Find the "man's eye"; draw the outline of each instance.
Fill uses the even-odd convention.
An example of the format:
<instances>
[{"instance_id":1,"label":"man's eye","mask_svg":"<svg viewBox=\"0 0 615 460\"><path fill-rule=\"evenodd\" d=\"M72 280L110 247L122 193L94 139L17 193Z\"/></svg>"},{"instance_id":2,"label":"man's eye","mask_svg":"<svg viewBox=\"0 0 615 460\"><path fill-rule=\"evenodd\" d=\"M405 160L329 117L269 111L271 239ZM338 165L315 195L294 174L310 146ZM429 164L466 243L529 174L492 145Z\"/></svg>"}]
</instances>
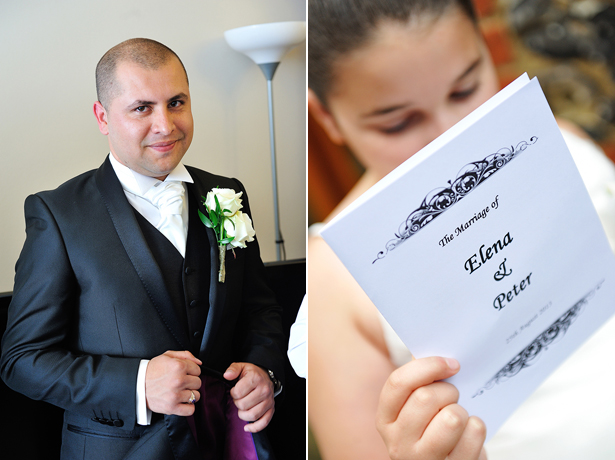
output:
<instances>
[{"instance_id":1,"label":"man's eye","mask_svg":"<svg viewBox=\"0 0 615 460\"><path fill-rule=\"evenodd\" d=\"M183 102L179 100L174 100L176 101L172 101L169 105L171 108L175 108L180 107L183 103Z\"/></svg>"},{"instance_id":2,"label":"man's eye","mask_svg":"<svg viewBox=\"0 0 615 460\"><path fill-rule=\"evenodd\" d=\"M140 113L144 113L147 109L147 106L140 106L136 108L135 107L135 111Z\"/></svg>"}]
</instances>

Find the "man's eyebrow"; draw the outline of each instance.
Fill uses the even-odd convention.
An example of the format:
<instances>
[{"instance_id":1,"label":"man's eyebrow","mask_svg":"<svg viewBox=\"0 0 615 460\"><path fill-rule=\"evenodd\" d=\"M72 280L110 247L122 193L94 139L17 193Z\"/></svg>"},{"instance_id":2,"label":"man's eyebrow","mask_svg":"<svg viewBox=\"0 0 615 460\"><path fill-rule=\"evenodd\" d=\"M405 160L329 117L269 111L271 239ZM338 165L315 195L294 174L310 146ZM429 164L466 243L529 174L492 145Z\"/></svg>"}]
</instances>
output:
<instances>
[{"instance_id":1,"label":"man's eyebrow","mask_svg":"<svg viewBox=\"0 0 615 460\"><path fill-rule=\"evenodd\" d=\"M132 104L128 105L131 107L135 107L151 105L155 105L157 103L153 101L143 100L135 100ZM182 92L170 98L169 98L167 102L171 102L182 99L186 99L188 98L187 94L186 94Z\"/></svg>"},{"instance_id":2,"label":"man's eyebrow","mask_svg":"<svg viewBox=\"0 0 615 460\"><path fill-rule=\"evenodd\" d=\"M174 96L167 101L167 102L171 102L182 99L188 99L188 95L182 92Z\"/></svg>"},{"instance_id":3,"label":"man's eyebrow","mask_svg":"<svg viewBox=\"0 0 615 460\"><path fill-rule=\"evenodd\" d=\"M130 103L129 107L136 107L150 105L152 105L156 104L152 101L140 100L136 100L131 104Z\"/></svg>"},{"instance_id":4,"label":"man's eyebrow","mask_svg":"<svg viewBox=\"0 0 615 460\"><path fill-rule=\"evenodd\" d=\"M362 118L368 118L387 114L413 105L410 101L409 103L401 104L380 109L377 109L369 113L362 116ZM470 74L479 66L483 59L480 55L475 61L471 63L469 67L464 71L462 73L454 82L456 84L458 83Z\"/></svg>"}]
</instances>

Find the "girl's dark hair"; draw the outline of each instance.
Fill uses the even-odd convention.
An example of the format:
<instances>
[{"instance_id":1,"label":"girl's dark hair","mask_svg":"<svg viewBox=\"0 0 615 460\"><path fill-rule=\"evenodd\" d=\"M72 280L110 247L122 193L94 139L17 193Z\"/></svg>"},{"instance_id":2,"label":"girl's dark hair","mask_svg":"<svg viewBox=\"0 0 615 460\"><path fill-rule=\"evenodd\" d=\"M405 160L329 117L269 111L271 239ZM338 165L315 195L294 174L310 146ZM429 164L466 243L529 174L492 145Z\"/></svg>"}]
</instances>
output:
<instances>
[{"instance_id":1,"label":"girl's dark hair","mask_svg":"<svg viewBox=\"0 0 615 460\"><path fill-rule=\"evenodd\" d=\"M476 17L471 0L308 0L308 85L324 104L333 79L333 64L337 58L365 44L370 38L377 24L383 20L407 22L412 18L427 14L437 18L452 6L458 6L476 23Z\"/></svg>"}]
</instances>

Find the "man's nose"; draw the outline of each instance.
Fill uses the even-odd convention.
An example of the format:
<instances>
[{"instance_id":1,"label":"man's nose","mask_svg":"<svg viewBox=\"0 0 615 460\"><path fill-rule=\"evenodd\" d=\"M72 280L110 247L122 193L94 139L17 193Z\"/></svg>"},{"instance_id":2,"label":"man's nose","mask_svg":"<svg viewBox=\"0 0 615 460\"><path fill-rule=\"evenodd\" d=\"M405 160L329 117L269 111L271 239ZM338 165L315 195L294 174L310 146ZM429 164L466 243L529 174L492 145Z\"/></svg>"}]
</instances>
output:
<instances>
[{"instance_id":1,"label":"man's nose","mask_svg":"<svg viewBox=\"0 0 615 460\"><path fill-rule=\"evenodd\" d=\"M173 116L168 110L164 109L155 112L153 121L151 131L157 134L167 135L171 133L174 129L174 125Z\"/></svg>"}]
</instances>

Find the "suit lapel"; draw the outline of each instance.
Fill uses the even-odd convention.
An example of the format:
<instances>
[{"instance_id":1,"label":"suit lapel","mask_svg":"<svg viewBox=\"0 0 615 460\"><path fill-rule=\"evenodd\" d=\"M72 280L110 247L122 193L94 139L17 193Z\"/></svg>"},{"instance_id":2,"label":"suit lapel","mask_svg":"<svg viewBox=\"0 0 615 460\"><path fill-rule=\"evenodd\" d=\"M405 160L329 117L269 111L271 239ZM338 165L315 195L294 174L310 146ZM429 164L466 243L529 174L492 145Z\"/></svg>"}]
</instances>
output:
<instances>
[{"instance_id":1,"label":"suit lapel","mask_svg":"<svg viewBox=\"0 0 615 460\"><path fill-rule=\"evenodd\" d=\"M206 359L211 344L221 319L226 296L226 283L218 283L219 255L216 237L214 230L206 227L209 243L209 252L211 271L210 276L209 309L200 350L201 359ZM210 184L205 180L192 168L188 168L194 181L194 184L187 184L189 193L193 193L199 203L198 207L203 213L207 214L201 197L206 195L217 184ZM196 210L190 210L190 218L200 219Z\"/></svg>"},{"instance_id":2,"label":"suit lapel","mask_svg":"<svg viewBox=\"0 0 615 460\"><path fill-rule=\"evenodd\" d=\"M117 234L152 303L182 349L190 349L190 343L185 330L182 326L174 310L170 296L166 288L162 274L146 242L134 215L133 209L126 198L120 183L108 158L106 160L96 173L96 182L102 197L116 230Z\"/></svg>"}]
</instances>

